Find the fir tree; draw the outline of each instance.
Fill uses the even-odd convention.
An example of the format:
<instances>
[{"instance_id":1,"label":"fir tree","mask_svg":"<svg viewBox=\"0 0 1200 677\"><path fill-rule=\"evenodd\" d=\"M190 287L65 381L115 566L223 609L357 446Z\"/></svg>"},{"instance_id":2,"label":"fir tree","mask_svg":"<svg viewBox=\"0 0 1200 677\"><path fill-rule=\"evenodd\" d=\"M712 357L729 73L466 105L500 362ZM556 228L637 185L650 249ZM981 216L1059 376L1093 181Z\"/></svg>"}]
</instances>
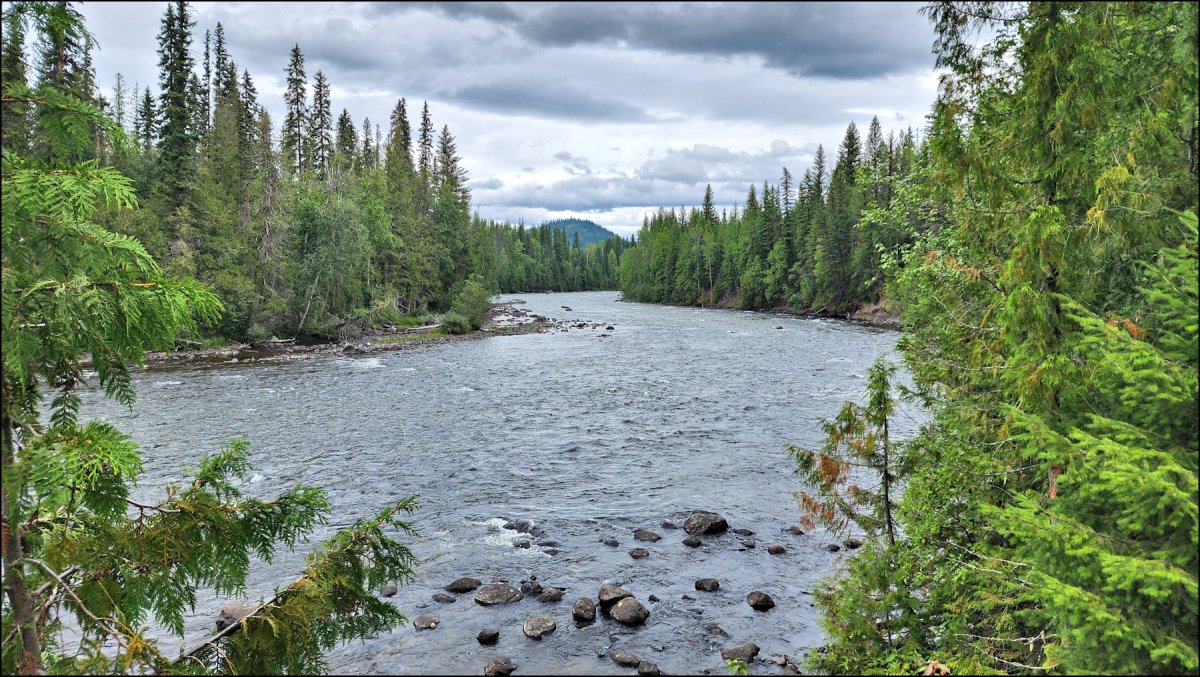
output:
<instances>
[{"instance_id":1,"label":"fir tree","mask_svg":"<svg viewBox=\"0 0 1200 677\"><path fill-rule=\"evenodd\" d=\"M357 133L350 115L344 108L337 120L335 133L334 150L334 165L343 171L348 171L354 166L358 146Z\"/></svg>"},{"instance_id":2,"label":"fir tree","mask_svg":"<svg viewBox=\"0 0 1200 677\"><path fill-rule=\"evenodd\" d=\"M285 167L292 178L298 178L301 172L306 169L310 158L305 157L305 131L307 127L309 114L307 106L306 77L304 70L304 57L297 43L292 49L290 61L286 71L287 84L284 99L286 110L281 139L282 154L286 158Z\"/></svg>"},{"instance_id":3,"label":"fir tree","mask_svg":"<svg viewBox=\"0 0 1200 677\"><path fill-rule=\"evenodd\" d=\"M186 2L180 1L168 5L158 38L160 95L157 111L158 174L164 193L172 206L185 206L190 204L195 172L195 155L197 138L195 132L193 73L193 60L190 53L192 21Z\"/></svg>"},{"instance_id":4,"label":"fir tree","mask_svg":"<svg viewBox=\"0 0 1200 677\"><path fill-rule=\"evenodd\" d=\"M311 168L321 176L326 175L333 150L333 121L331 112L330 89L329 84L322 71L318 70L314 78L313 99L308 119L307 134L307 144L312 150Z\"/></svg>"}]
</instances>

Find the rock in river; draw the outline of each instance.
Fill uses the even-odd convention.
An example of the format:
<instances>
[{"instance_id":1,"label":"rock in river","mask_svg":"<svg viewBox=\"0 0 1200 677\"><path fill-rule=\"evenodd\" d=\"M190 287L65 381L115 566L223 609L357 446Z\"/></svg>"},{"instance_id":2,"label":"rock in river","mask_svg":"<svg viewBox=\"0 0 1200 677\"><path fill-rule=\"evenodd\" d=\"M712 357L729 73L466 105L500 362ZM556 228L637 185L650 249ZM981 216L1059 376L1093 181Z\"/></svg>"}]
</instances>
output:
<instances>
[{"instance_id":1,"label":"rock in river","mask_svg":"<svg viewBox=\"0 0 1200 677\"><path fill-rule=\"evenodd\" d=\"M484 675L488 677L507 677L515 670L515 666L510 658L499 658L488 662L484 669Z\"/></svg>"},{"instance_id":2,"label":"rock in river","mask_svg":"<svg viewBox=\"0 0 1200 677\"><path fill-rule=\"evenodd\" d=\"M451 583L444 588L447 592L462 593L473 591L481 585L481 580L469 577L461 577Z\"/></svg>"},{"instance_id":3,"label":"rock in river","mask_svg":"<svg viewBox=\"0 0 1200 677\"><path fill-rule=\"evenodd\" d=\"M631 593L616 585L606 584L601 587L598 596L600 608L604 610L608 610L622 599L632 597Z\"/></svg>"},{"instance_id":4,"label":"rock in river","mask_svg":"<svg viewBox=\"0 0 1200 677\"><path fill-rule=\"evenodd\" d=\"M477 636L477 641L482 645L493 645L497 643L499 636L499 631L495 629L484 629L479 632Z\"/></svg>"},{"instance_id":5,"label":"rock in river","mask_svg":"<svg viewBox=\"0 0 1200 677\"><path fill-rule=\"evenodd\" d=\"M773 599L768 595L760 591L752 591L747 597L747 601L750 606L756 610L761 611L769 610L775 606Z\"/></svg>"},{"instance_id":6,"label":"rock in river","mask_svg":"<svg viewBox=\"0 0 1200 677\"><path fill-rule=\"evenodd\" d=\"M591 622L595 620L596 612L596 604L589 598L584 597L577 599L572 608L572 615L575 621L583 623Z\"/></svg>"},{"instance_id":7,"label":"rock in river","mask_svg":"<svg viewBox=\"0 0 1200 677\"><path fill-rule=\"evenodd\" d=\"M627 597L622 599L613 606L610 611L610 615L616 620L626 625L634 626L644 624L650 613L642 604L632 597Z\"/></svg>"},{"instance_id":8,"label":"rock in river","mask_svg":"<svg viewBox=\"0 0 1200 677\"><path fill-rule=\"evenodd\" d=\"M698 534L714 534L723 532L728 529L728 523L724 518L714 513L703 511L696 511L691 514L684 523L684 528L687 533L695 535Z\"/></svg>"},{"instance_id":9,"label":"rock in river","mask_svg":"<svg viewBox=\"0 0 1200 677\"><path fill-rule=\"evenodd\" d=\"M600 542L611 547L616 547L620 545L619 541L615 538L611 537L601 538Z\"/></svg>"},{"instance_id":10,"label":"rock in river","mask_svg":"<svg viewBox=\"0 0 1200 677\"><path fill-rule=\"evenodd\" d=\"M557 602L563 599L565 592L565 588L548 588L536 598L539 602L548 603Z\"/></svg>"},{"instance_id":11,"label":"rock in river","mask_svg":"<svg viewBox=\"0 0 1200 677\"><path fill-rule=\"evenodd\" d=\"M431 615L418 615L413 621L414 627L418 630L429 630L434 629L438 626L439 622L437 618Z\"/></svg>"},{"instance_id":12,"label":"rock in river","mask_svg":"<svg viewBox=\"0 0 1200 677\"><path fill-rule=\"evenodd\" d=\"M638 665L638 674L644 676L656 676L661 674L660 670L655 663L647 661L641 661Z\"/></svg>"},{"instance_id":13,"label":"rock in river","mask_svg":"<svg viewBox=\"0 0 1200 677\"><path fill-rule=\"evenodd\" d=\"M649 556L649 551L643 548L636 548L629 551L629 555L634 559L640 559L645 558Z\"/></svg>"},{"instance_id":14,"label":"rock in river","mask_svg":"<svg viewBox=\"0 0 1200 677\"><path fill-rule=\"evenodd\" d=\"M487 606L510 603L520 601L523 597L521 591L506 583L491 583L480 588L474 598L476 602L482 605Z\"/></svg>"},{"instance_id":15,"label":"rock in river","mask_svg":"<svg viewBox=\"0 0 1200 677\"><path fill-rule=\"evenodd\" d=\"M772 544L768 549L768 553L775 555L785 554L786 550L783 545L777 544Z\"/></svg>"},{"instance_id":16,"label":"rock in river","mask_svg":"<svg viewBox=\"0 0 1200 677\"><path fill-rule=\"evenodd\" d=\"M655 542L661 539L661 536L654 532L643 529L637 529L633 532L635 540L651 542Z\"/></svg>"},{"instance_id":17,"label":"rock in river","mask_svg":"<svg viewBox=\"0 0 1200 677\"><path fill-rule=\"evenodd\" d=\"M255 611L255 607L246 604L236 603L227 606L220 611L216 621L216 626L219 631L226 629L229 625L234 624L240 621L245 617Z\"/></svg>"},{"instance_id":18,"label":"rock in river","mask_svg":"<svg viewBox=\"0 0 1200 677\"><path fill-rule=\"evenodd\" d=\"M636 667L641 661L636 657L624 650L614 650L609 655L612 660L619 665L626 667Z\"/></svg>"},{"instance_id":19,"label":"rock in river","mask_svg":"<svg viewBox=\"0 0 1200 677\"><path fill-rule=\"evenodd\" d=\"M713 592L720 588L720 584L716 579L708 578L700 579L695 582L695 589L700 591Z\"/></svg>"},{"instance_id":20,"label":"rock in river","mask_svg":"<svg viewBox=\"0 0 1200 677\"><path fill-rule=\"evenodd\" d=\"M756 657L760 650L758 646L752 642L740 646L732 647L722 650L721 657L726 660L738 659L748 663L752 661Z\"/></svg>"},{"instance_id":21,"label":"rock in river","mask_svg":"<svg viewBox=\"0 0 1200 677\"><path fill-rule=\"evenodd\" d=\"M682 542L689 547L695 548L700 546L702 543L701 539L694 535L690 535L684 538Z\"/></svg>"},{"instance_id":22,"label":"rock in river","mask_svg":"<svg viewBox=\"0 0 1200 677\"><path fill-rule=\"evenodd\" d=\"M859 539L855 538L849 538L844 542L844 546L848 549L856 549L862 546L864 542Z\"/></svg>"},{"instance_id":23,"label":"rock in river","mask_svg":"<svg viewBox=\"0 0 1200 677\"><path fill-rule=\"evenodd\" d=\"M437 592L432 597L433 601L444 604L449 603L454 603L457 598L451 595L441 592Z\"/></svg>"},{"instance_id":24,"label":"rock in river","mask_svg":"<svg viewBox=\"0 0 1200 677\"><path fill-rule=\"evenodd\" d=\"M556 623L552 618L546 617L531 617L525 621L522 628L525 635L530 638L539 641L542 637L555 631L556 627Z\"/></svg>"},{"instance_id":25,"label":"rock in river","mask_svg":"<svg viewBox=\"0 0 1200 677\"><path fill-rule=\"evenodd\" d=\"M388 598L396 595L398 591L397 586L393 584L389 584L384 587L380 594L381 598L382 597Z\"/></svg>"}]
</instances>

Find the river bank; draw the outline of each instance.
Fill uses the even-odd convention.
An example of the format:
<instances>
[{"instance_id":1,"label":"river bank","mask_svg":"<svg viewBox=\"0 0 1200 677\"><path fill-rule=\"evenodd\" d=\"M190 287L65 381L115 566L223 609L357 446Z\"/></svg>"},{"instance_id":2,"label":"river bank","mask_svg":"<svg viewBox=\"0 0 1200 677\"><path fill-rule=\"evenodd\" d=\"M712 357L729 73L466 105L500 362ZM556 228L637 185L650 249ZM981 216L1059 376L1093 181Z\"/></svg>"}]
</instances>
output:
<instances>
[{"instance_id":1,"label":"river bank","mask_svg":"<svg viewBox=\"0 0 1200 677\"><path fill-rule=\"evenodd\" d=\"M685 304L653 302L654 305L661 305L688 308L707 308L725 310L749 310L753 312L772 313L804 318L837 319L883 329L902 330L902 321L899 312L888 307L886 303L862 302L854 310L847 313L832 313L797 307L787 304L782 304L767 308L756 308L748 309L741 306L739 297L730 294L717 303L708 305ZM641 303L643 301L630 301Z\"/></svg>"}]
</instances>

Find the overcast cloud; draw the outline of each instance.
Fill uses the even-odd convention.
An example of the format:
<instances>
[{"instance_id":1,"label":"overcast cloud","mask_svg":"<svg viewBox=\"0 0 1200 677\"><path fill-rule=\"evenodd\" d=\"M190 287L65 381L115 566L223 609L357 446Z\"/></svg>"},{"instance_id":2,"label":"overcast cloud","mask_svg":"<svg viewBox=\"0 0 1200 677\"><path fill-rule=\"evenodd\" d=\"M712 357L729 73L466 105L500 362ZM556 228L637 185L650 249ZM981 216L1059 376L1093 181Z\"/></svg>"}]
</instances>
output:
<instances>
[{"instance_id":1,"label":"overcast cloud","mask_svg":"<svg viewBox=\"0 0 1200 677\"><path fill-rule=\"evenodd\" d=\"M193 52L200 57L204 31L222 22L233 59L254 78L261 98L279 124L289 49L299 43L309 79L321 69L332 84L334 113L346 108L360 128L364 117L385 125L397 99L405 96L414 129L424 100L428 101L435 126L449 125L470 176L475 205L483 217L531 223L567 216L590 218L626 236L635 232L646 212L698 203L710 182L722 207L743 201L749 185L778 180L785 165L797 177L807 168L819 143L832 154L851 120L864 129L877 114L885 130L920 129L935 95L931 27L915 3L701 3L371 3L222 3L193 3L197 22ZM156 36L166 3L84 3L81 8L101 47L94 57L98 80L107 91L120 71L129 83L157 86Z\"/></svg>"}]
</instances>

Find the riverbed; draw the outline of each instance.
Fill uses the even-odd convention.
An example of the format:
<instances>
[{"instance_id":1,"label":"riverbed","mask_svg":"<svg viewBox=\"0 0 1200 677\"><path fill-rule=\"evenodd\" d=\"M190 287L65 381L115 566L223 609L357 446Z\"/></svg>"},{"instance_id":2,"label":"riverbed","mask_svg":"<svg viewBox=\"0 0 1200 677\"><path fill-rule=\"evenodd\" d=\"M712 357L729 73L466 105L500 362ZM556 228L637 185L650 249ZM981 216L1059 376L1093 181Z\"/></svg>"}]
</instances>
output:
<instances>
[{"instance_id":1,"label":"riverbed","mask_svg":"<svg viewBox=\"0 0 1200 677\"><path fill-rule=\"evenodd\" d=\"M435 630L417 631L411 625L334 650L329 666L339 674L479 674L490 658L510 657L520 673L635 674L607 657L621 648L671 674L728 674L720 650L750 641L760 645L763 657L785 655L798 663L824 639L811 593L847 556L825 549L836 539L820 531L798 536L787 531L801 516L791 493L801 488L783 444L818 445L821 419L834 416L844 400L862 398L866 371L876 357L892 352L899 333L837 320L623 302L615 292L506 295L533 313L577 322L548 333L506 336L382 354L156 369L135 376L138 401L131 413L93 391L85 393L82 415L107 419L144 446L147 466L134 498L152 500L187 467L235 436L249 440L255 468L242 490L261 499L302 483L325 487L333 504L332 525L313 535L313 542L405 495L419 494L421 507L411 520L422 534L408 543L420 561L416 580L390 598L408 617L431 613L440 620ZM310 543L252 570L245 599L202 596L185 629L190 641L210 634L217 610L233 601L257 602L295 579ZM561 602L539 603L532 595L517 603L485 609L463 593L452 603L436 603L430 596L459 576L518 582L532 579L568 590ZM606 618L581 629L571 622L571 604L577 597L595 597L602 583L619 583L651 611L647 625L630 629ZM751 537L726 532L693 549L682 544L684 530L664 528L664 520L680 526L692 510L714 510ZM558 630L538 642L524 637L520 624L535 614L553 617ZM745 596L754 589L771 594L777 606L765 613L750 609ZM901 437L914 431L920 415L902 407L892 431ZM485 627L501 631L497 646L479 646L474 636ZM721 588L712 594L694 590L698 578L716 578ZM663 538L655 543L633 540L633 529L651 529ZM782 668L763 662L751 664L751 674L782 674ZM538 536L503 527L512 520L529 520ZM642 560L628 555L637 546L650 551ZM771 544L784 545L786 554L768 554ZM179 641L167 639L162 648L174 652Z\"/></svg>"}]
</instances>

